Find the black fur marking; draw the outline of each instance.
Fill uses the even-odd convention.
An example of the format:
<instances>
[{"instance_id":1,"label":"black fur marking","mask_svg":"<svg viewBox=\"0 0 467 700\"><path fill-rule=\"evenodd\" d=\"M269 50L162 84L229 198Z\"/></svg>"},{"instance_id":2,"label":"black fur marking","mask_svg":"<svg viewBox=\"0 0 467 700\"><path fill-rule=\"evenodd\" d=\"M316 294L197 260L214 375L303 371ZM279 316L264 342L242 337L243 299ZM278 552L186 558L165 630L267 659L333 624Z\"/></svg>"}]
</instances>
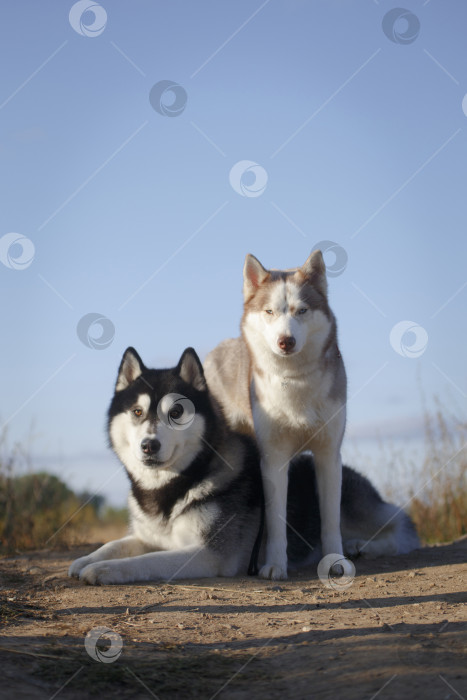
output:
<instances>
[{"instance_id":1,"label":"black fur marking","mask_svg":"<svg viewBox=\"0 0 467 700\"><path fill-rule=\"evenodd\" d=\"M174 477L162 487L148 490L141 487L128 471L133 495L143 511L149 515L162 515L164 519L168 520L177 502L185 497L188 491L203 481L212 470L211 464L213 452L208 448L204 448L184 472ZM196 501L189 504L188 508L199 504L203 501Z\"/></svg>"},{"instance_id":2,"label":"black fur marking","mask_svg":"<svg viewBox=\"0 0 467 700\"><path fill-rule=\"evenodd\" d=\"M292 461L289 470L289 480L287 502L287 536L288 544L287 553L291 562L299 562L307 557L313 549L320 544L321 530L320 511L314 463L310 454L302 454ZM350 467L343 465L342 478L341 503L341 511L349 521L364 522L368 515L364 510L370 499L373 510L384 502L379 493L368 479ZM366 497L362 503L361 492L366 492Z\"/></svg>"},{"instance_id":3,"label":"black fur marking","mask_svg":"<svg viewBox=\"0 0 467 700\"><path fill-rule=\"evenodd\" d=\"M243 467L234 479L220 489L212 491L202 502L206 503L211 502L218 506L220 513L216 522L210 525L211 538L209 542L209 546L222 552L224 541L223 528L225 524L223 513L232 511L232 505L238 503L238 507L229 529L237 532L240 548L242 545L241 538L247 536L249 542L252 546L260 525L260 510L262 498L262 484L259 452L253 439L248 436L235 434L235 438L242 442L244 452L243 457ZM256 515L256 522L245 527L245 519L250 520L252 515ZM242 512L243 518L239 517ZM210 534L206 532L206 537ZM212 537L212 532L216 533Z\"/></svg>"}]
</instances>

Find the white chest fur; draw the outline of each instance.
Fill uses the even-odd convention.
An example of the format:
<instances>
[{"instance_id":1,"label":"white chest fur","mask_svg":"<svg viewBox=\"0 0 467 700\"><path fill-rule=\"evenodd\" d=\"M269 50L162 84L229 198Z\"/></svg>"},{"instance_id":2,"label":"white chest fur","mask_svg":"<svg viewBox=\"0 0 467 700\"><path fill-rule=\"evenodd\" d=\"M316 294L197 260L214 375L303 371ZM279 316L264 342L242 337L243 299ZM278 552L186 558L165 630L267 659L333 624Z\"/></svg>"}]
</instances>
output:
<instances>
[{"instance_id":1,"label":"white chest fur","mask_svg":"<svg viewBox=\"0 0 467 700\"><path fill-rule=\"evenodd\" d=\"M180 509L176 508L168 519L159 514L155 515L148 514L142 510L132 494L129 497L129 506L131 521L130 528L131 532L148 545L156 549L173 550L195 545L200 546L204 544L203 532L207 530L210 523L216 518L217 508L212 505L204 505L180 514Z\"/></svg>"},{"instance_id":2,"label":"white chest fur","mask_svg":"<svg viewBox=\"0 0 467 700\"><path fill-rule=\"evenodd\" d=\"M331 383L331 377L316 371L296 377L287 374L283 375L275 374L264 374L253 376L253 390L252 401L254 414L258 400L261 405L261 409L270 419L279 421L291 427L317 427L328 420L330 415L339 407L328 400Z\"/></svg>"}]
</instances>

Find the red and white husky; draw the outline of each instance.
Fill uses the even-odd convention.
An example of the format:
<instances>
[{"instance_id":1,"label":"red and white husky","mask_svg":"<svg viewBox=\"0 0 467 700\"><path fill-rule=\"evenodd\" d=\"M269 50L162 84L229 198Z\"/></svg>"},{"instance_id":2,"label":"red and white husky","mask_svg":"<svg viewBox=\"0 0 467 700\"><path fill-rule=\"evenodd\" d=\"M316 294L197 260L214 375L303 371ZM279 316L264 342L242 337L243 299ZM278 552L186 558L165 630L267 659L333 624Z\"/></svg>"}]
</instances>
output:
<instances>
[{"instance_id":1,"label":"red and white husky","mask_svg":"<svg viewBox=\"0 0 467 700\"><path fill-rule=\"evenodd\" d=\"M284 580L287 576L286 512L289 463L294 456L311 449L314 457L320 508L322 555L343 554L340 526L341 481L342 477L341 447L346 421L346 374L338 345L336 320L328 304L326 272L321 251L315 250L301 267L288 270L266 270L253 255L247 255L244 267L244 311L241 324L241 338L224 341L208 355L205 364L206 377L211 390L221 404L230 426L237 431L255 434L261 454L261 468L265 495L267 533L266 562L260 570L260 577Z\"/></svg>"}]
</instances>

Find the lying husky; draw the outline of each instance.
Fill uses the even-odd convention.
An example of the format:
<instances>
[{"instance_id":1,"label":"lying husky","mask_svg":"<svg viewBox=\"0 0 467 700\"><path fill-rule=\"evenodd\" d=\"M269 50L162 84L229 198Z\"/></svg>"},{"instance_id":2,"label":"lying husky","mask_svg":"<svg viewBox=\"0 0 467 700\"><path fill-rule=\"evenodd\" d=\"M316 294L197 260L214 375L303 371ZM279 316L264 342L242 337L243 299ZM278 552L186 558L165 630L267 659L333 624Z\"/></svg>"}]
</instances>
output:
<instances>
[{"instance_id":1,"label":"lying husky","mask_svg":"<svg viewBox=\"0 0 467 700\"><path fill-rule=\"evenodd\" d=\"M340 527L340 509L342 464L340 451L346 422L346 374L337 342L336 320L328 304L326 273L321 251L313 251L303 266L292 270L266 270L254 256L247 255L244 268L244 311L241 325L242 337L222 342L206 359L205 368L208 384L223 408L230 427L256 436L261 455L261 466L267 506L266 515L268 535L265 564L259 573L264 578L285 579L287 575L286 507L289 464L294 456L306 450L313 451L321 516L322 547L324 554L343 554Z\"/></svg>"},{"instance_id":2,"label":"lying husky","mask_svg":"<svg viewBox=\"0 0 467 700\"><path fill-rule=\"evenodd\" d=\"M259 455L253 439L230 431L215 401L208 390L202 366L194 350L186 349L175 369L153 370L146 368L135 350L129 347L123 356L108 416L108 429L110 444L126 468L131 484L129 500L130 522L129 535L104 545L90 555L79 558L70 565L69 574L91 584L114 584L148 580L243 575L247 573L252 551L256 553L261 521L262 488ZM346 552L355 554L362 550L368 556L401 553L418 545L409 516L383 501L367 479L345 466L343 476L342 525ZM296 564L319 560L320 520L312 457L304 455L294 461L291 470L289 507L287 511L290 562Z\"/></svg>"}]
</instances>

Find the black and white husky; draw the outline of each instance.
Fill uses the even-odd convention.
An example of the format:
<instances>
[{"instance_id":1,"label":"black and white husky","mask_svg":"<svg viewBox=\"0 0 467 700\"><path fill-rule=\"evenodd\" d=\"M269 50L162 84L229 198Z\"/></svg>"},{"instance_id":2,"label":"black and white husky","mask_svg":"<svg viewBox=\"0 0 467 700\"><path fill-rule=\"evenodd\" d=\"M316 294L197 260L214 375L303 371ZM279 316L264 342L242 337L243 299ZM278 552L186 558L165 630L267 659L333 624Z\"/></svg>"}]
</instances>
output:
<instances>
[{"instance_id":1,"label":"black and white husky","mask_svg":"<svg viewBox=\"0 0 467 700\"><path fill-rule=\"evenodd\" d=\"M130 524L128 536L104 545L89 555L79 558L70 565L69 574L91 584L114 584L148 580L246 575L253 551L257 551L261 529L262 489L259 453L253 438L230 431L217 403L208 390L202 366L194 350L188 347L175 368L159 370L147 369L135 350L128 347L122 359L108 416L108 431L110 444L126 468L131 484L129 500ZM344 466L341 517L344 551L351 555L359 553L370 556L401 553L417 546L418 541L410 519L393 505L384 502L368 480ZM304 455L293 462L290 473L289 506L287 510L289 561L295 564L319 560L320 518L313 463L311 455Z\"/></svg>"}]
</instances>

